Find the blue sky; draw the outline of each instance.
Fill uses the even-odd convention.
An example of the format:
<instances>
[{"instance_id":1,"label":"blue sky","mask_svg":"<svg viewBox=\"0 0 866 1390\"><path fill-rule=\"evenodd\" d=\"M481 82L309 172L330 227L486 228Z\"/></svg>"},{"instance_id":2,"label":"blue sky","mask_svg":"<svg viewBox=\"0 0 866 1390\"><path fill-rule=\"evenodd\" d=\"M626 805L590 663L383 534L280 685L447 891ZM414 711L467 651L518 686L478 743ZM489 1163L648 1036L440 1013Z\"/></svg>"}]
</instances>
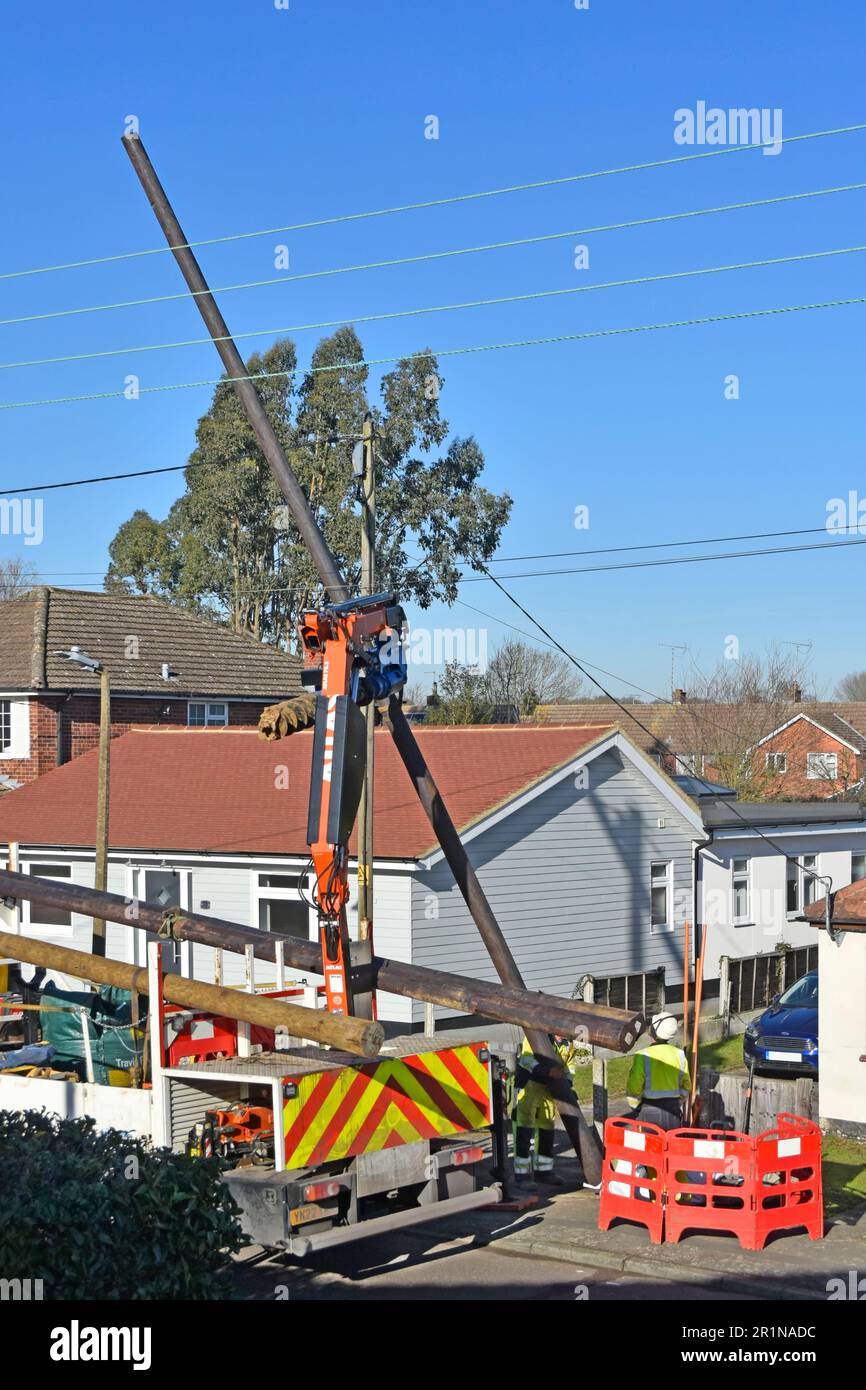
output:
<instances>
[{"instance_id":1,"label":"blue sky","mask_svg":"<svg viewBox=\"0 0 866 1390\"><path fill-rule=\"evenodd\" d=\"M862 84L866 15L861 4L739 1L697 9L627 0L595 0L582 12L569 0L361 4L307 0L150 4L142 10L92 0L86 9L53 3L18 11L0 57L5 214L0 224L0 272L159 246L159 233L118 141L126 117L132 114L189 236L197 239L687 154L674 140L674 112L694 106L780 108L785 136L866 121ZM864 305L660 332L443 359L443 410L456 434L475 433L487 457L486 484L512 493L515 510L500 550L504 556L824 526L828 500L855 491L866 504L863 434ZM866 667L862 594L866 551L855 546L840 554L810 553L654 569L513 580L512 589L576 654L664 695L670 684L670 642L689 645L677 676L688 686L692 658L704 669L720 661L729 634L749 653L776 641L812 642L813 680L827 692L846 671ZM235 333L862 245L866 191L432 262L225 294L221 305ZM274 275L274 245L286 240L295 272L592 226L866 181L866 132L789 145L774 157L755 151L452 206L205 248L201 264L215 287ZM866 295L866 256L850 256L361 326L371 358ZM150 396L0 411L0 489L185 462L211 392L201 387ZM100 584L112 535L137 505L163 517L182 484L175 476L46 493L42 546L0 535L0 558L20 552L52 583ZM202 325L189 299L128 309L0 326L0 363L202 336ZM0 403L120 390L129 371L146 387L218 376L216 352L208 346L0 372ZM183 285L169 255L0 281L0 319L179 291ZM493 646L505 630L458 607L415 617L426 626L484 625ZM466 584L461 596L493 615L525 625L488 583ZM590 246L590 269L574 269L574 244ZM303 363L320 334L296 334ZM726 375L739 376L740 399L725 400ZM574 529L575 506L589 507L589 530ZM427 116L439 118L439 139L423 138ZM268 338L242 341L245 354Z\"/></svg>"}]
</instances>

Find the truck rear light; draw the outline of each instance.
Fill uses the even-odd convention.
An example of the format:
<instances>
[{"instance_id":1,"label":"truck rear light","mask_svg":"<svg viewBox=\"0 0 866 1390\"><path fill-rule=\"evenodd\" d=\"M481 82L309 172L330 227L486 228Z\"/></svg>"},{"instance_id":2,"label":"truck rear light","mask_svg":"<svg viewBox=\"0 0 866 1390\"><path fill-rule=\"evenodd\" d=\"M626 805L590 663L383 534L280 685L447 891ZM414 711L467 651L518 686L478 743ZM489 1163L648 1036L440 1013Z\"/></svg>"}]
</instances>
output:
<instances>
[{"instance_id":1,"label":"truck rear light","mask_svg":"<svg viewBox=\"0 0 866 1390\"><path fill-rule=\"evenodd\" d=\"M323 1199L338 1196L342 1187L339 1183L332 1181L330 1182L322 1182L306 1185L303 1190L304 1202L317 1202Z\"/></svg>"},{"instance_id":2,"label":"truck rear light","mask_svg":"<svg viewBox=\"0 0 866 1390\"><path fill-rule=\"evenodd\" d=\"M479 1161L483 1157L484 1149L478 1145L455 1151L451 1156L453 1163L459 1166L465 1165Z\"/></svg>"}]
</instances>

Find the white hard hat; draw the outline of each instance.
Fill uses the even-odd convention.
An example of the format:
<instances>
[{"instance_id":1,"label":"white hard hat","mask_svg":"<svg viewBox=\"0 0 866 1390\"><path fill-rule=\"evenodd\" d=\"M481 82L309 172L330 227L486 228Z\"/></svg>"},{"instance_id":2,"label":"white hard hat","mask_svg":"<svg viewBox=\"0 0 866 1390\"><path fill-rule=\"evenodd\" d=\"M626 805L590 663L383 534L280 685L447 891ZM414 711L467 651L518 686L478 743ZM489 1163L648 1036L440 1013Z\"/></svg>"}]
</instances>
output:
<instances>
[{"instance_id":1,"label":"white hard hat","mask_svg":"<svg viewBox=\"0 0 866 1390\"><path fill-rule=\"evenodd\" d=\"M675 1016L667 1012L662 1012L653 1016L651 1020L651 1031L661 1041L668 1041L676 1035L679 1025Z\"/></svg>"}]
</instances>

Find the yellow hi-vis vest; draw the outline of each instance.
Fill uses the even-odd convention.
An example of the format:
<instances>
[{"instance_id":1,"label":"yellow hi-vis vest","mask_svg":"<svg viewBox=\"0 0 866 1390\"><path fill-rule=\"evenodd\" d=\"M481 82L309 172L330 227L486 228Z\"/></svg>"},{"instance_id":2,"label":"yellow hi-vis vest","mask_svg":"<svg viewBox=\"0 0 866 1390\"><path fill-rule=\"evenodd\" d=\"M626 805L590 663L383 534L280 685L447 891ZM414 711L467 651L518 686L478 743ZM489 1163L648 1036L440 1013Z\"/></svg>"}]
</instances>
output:
<instances>
[{"instance_id":1,"label":"yellow hi-vis vest","mask_svg":"<svg viewBox=\"0 0 866 1390\"><path fill-rule=\"evenodd\" d=\"M627 1101L634 1109L643 1101L651 1103L655 1100L681 1098L690 1093L689 1065L684 1050L667 1043L655 1043L634 1056L627 1083Z\"/></svg>"}]
</instances>

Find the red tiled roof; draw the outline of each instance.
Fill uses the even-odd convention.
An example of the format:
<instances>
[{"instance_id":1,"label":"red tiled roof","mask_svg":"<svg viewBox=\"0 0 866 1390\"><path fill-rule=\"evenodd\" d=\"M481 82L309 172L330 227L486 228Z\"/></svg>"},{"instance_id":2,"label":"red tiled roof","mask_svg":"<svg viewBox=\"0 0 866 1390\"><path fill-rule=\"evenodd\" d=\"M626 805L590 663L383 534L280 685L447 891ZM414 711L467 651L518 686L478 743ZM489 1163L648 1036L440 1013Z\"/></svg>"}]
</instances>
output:
<instances>
[{"instance_id":1,"label":"red tiled roof","mask_svg":"<svg viewBox=\"0 0 866 1390\"><path fill-rule=\"evenodd\" d=\"M305 853L312 734L308 731L277 743L262 742L253 730L168 728L132 730L111 744L110 843L113 848L276 854ZM517 726L419 728L417 739L458 829L463 829L562 765L609 731L608 727L536 728ZM89 848L94 842L98 752L93 750L0 800L0 842ZM387 730L377 730L375 756L375 852L378 857L414 858L433 849L434 836Z\"/></svg>"},{"instance_id":2,"label":"red tiled roof","mask_svg":"<svg viewBox=\"0 0 866 1390\"><path fill-rule=\"evenodd\" d=\"M835 892L832 899L832 909L831 926L842 926L866 931L866 880L859 880ZM814 925L821 926L825 925L826 898L822 898L806 907L804 915Z\"/></svg>"}]
</instances>

